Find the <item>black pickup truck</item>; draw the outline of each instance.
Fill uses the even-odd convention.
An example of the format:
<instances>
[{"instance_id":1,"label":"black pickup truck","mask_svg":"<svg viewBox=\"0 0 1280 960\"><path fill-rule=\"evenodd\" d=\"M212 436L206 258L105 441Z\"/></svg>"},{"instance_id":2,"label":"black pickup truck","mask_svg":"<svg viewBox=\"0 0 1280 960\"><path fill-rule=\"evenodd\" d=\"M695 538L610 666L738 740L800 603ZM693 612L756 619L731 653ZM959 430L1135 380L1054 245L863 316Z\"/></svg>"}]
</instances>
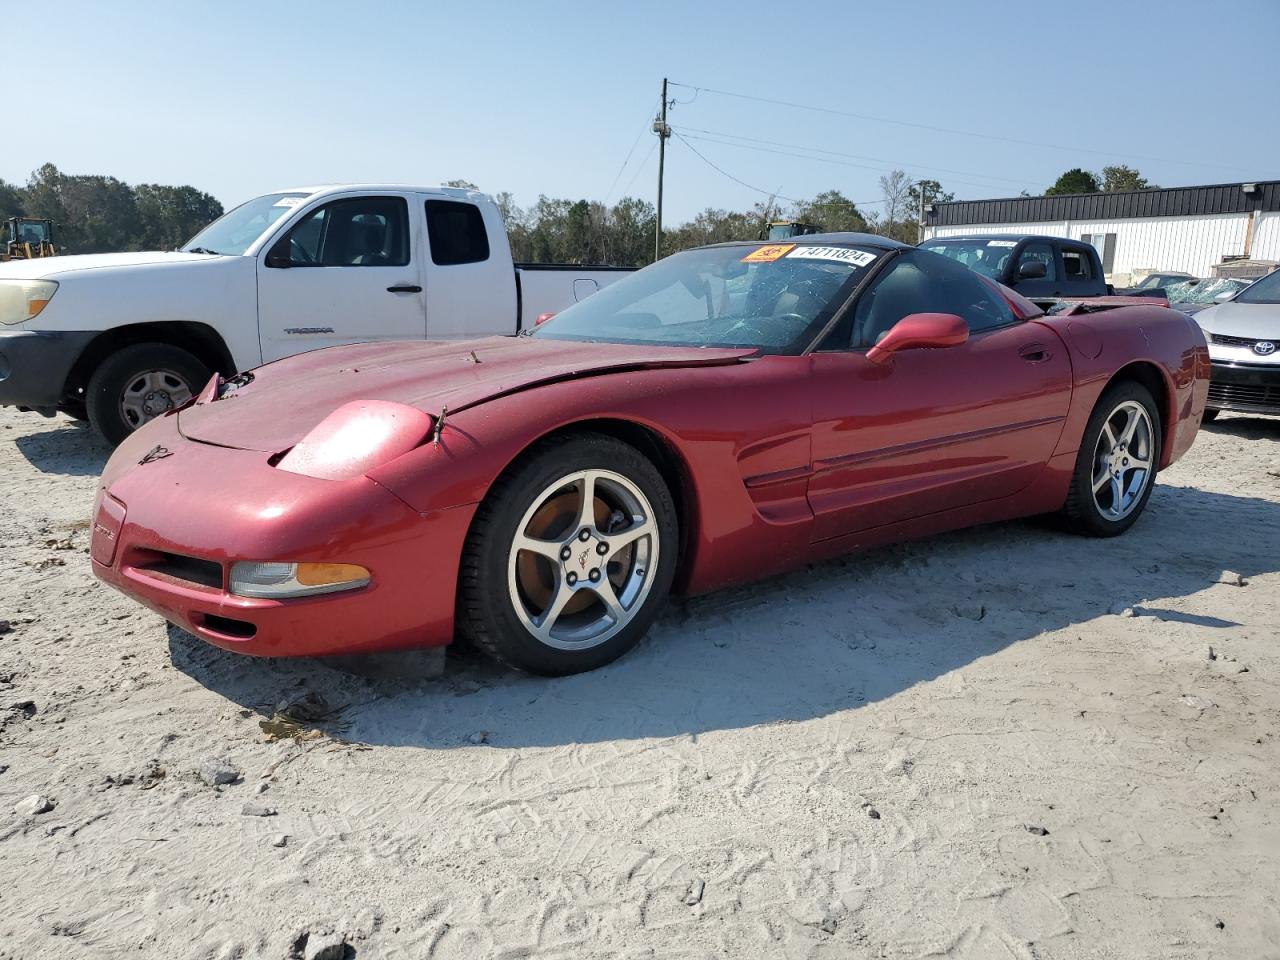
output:
<instances>
[{"instance_id":1,"label":"black pickup truck","mask_svg":"<svg viewBox=\"0 0 1280 960\"><path fill-rule=\"evenodd\" d=\"M919 247L945 255L1039 303L1107 296L1114 294L1113 288L1107 283L1097 250L1091 244L1059 237L1009 234L976 235L935 238L923 241ZM1164 291L1156 290L1152 294L1162 295Z\"/></svg>"}]
</instances>

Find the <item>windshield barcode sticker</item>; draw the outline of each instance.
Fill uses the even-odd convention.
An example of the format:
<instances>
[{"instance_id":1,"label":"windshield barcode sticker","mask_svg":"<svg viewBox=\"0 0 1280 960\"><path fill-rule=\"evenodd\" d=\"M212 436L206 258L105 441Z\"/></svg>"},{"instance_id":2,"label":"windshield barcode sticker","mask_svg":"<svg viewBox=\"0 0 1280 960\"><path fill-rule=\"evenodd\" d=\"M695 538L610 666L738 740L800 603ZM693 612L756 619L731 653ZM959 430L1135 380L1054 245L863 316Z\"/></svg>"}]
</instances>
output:
<instances>
[{"instance_id":1,"label":"windshield barcode sticker","mask_svg":"<svg viewBox=\"0 0 1280 960\"><path fill-rule=\"evenodd\" d=\"M1000 240L992 240L985 244L989 247L1011 248L1017 245L1016 241Z\"/></svg>"},{"instance_id":2,"label":"windshield barcode sticker","mask_svg":"<svg viewBox=\"0 0 1280 960\"><path fill-rule=\"evenodd\" d=\"M283 207L290 208L295 207L304 201L302 197L284 197L272 205L275 207Z\"/></svg>"},{"instance_id":3,"label":"windshield barcode sticker","mask_svg":"<svg viewBox=\"0 0 1280 960\"><path fill-rule=\"evenodd\" d=\"M799 246L786 255L788 259L818 259L846 263L856 267L864 267L876 260L876 255L865 251L839 247L815 246Z\"/></svg>"}]
</instances>

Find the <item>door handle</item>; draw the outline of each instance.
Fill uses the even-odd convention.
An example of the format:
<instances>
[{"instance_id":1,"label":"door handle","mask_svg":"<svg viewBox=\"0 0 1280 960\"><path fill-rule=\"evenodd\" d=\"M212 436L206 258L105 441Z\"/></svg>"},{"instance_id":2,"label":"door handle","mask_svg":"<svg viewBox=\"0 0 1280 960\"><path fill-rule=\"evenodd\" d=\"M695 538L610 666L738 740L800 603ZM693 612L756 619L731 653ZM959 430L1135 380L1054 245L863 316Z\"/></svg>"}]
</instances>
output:
<instances>
[{"instance_id":1,"label":"door handle","mask_svg":"<svg viewBox=\"0 0 1280 960\"><path fill-rule=\"evenodd\" d=\"M421 285L407 284L398 284L387 287L387 291L394 293L420 293L422 289Z\"/></svg>"},{"instance_id":2,"label":"door handle","mask_svg":"<svg viewBox=\"0 0 1280 960\"><path fill-rule=\"evenodd\" d=\"M1046 346L1040 343L1033 343L1024 345L1019 349L1018 354L1021 358L1029 362L1041 362L1050 358L1052 355Z\"/></svg>"}]
</instances>

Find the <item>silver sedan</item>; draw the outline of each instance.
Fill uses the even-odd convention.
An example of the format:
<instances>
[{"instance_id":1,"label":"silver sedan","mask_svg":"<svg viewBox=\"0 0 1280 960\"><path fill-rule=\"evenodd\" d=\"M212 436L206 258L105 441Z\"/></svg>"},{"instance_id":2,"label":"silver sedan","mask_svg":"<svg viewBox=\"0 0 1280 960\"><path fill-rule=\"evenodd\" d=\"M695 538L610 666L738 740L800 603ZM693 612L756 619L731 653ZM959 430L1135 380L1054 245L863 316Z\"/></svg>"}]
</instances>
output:
<instances>
[{"instance_id":1,"label":"silver sedan","mask_svg":"<svg viewBox=\"0 0 1280 960\"><path fill-rule=\"evenodd\" d=\"M1255 282L1238 293L1229 301L1216 304L1194 315L1206 335L1212 364L1212 374L1205 420L1210 420L1221 410L1280 416L1280 269Z\"/></svg>"}]
</instances>

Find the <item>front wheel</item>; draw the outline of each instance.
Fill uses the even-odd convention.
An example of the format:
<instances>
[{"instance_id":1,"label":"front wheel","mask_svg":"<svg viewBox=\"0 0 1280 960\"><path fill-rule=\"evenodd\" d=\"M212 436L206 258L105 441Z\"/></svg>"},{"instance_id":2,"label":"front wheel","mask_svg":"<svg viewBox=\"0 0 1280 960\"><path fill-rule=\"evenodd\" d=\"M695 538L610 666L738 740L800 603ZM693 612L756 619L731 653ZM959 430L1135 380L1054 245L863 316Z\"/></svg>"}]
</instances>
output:
<instances>
[{"instance_id":1,"label":"front wheel","mask_svg":"<svg viewBox=\"0 0 1280 960\"><path fill-rule=\"evenodd\" d=\"M1138 518L1150 497L1161 454L1160 420L1153 397L1146 388L1136 382L1122 382L1107 389L1098 402L1084 432L1068 497L1063 512L1067 525L1078 533L1100 537L1116 536L1126 531Z\"/></svg>"},{"instance_id":2,"label":"front wheel","mask_svg":"<svg viewBox=\"0 0 1280 960\"><path fill-rule=\"evenodd\" d=\"M143 424L188 401L210 378L211 370L190 352L174 346L158 343L139 343L120 349L101 363L90 378L86 389L85 400L88 419L97 432L112 445L117 445Z\"/></svg>"},{"instance_id":3,"label":"front wheel","mask_svg":"<svg viewBox=\"0 0 1280 960\"><path fill-rule=\"evenodd\" d=\"M675 573L678 533L673 499L660 472L639 450L607 436L588 435L546 442L494 486L479 510L464 549L459 588L459 626L464 636L500 661L531 673L556 676L594 669L620 657L640 640L664 605Z\"/></svg>"}]
</instances>

